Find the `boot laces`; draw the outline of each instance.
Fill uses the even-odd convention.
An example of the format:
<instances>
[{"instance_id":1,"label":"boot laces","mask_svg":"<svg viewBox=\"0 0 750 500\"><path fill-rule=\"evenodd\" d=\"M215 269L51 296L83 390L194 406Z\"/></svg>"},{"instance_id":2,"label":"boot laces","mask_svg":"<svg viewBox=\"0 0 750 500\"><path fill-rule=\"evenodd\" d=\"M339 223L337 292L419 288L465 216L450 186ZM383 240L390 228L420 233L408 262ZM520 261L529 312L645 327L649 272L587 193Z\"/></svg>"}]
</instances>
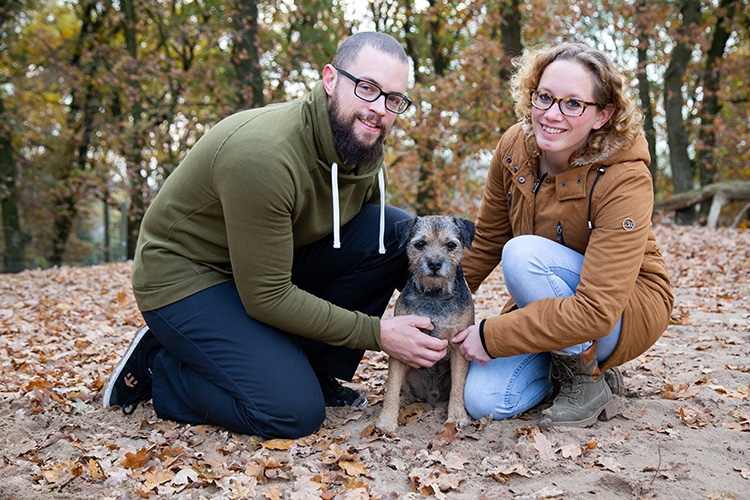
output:
<instances>
[{"instance_id":1,"label":"boot laces","mask_svg":"<svg viewBox=\"0 0 750 500\"><path fill-rule=\"evenodd\" d=\"M559 360L555 359L552 364L552 378L559 382L559 395L571 399L575 399L580 392L580 389L578 381L580 374L568 363L563 360Z\"/></svg>"}]
</instances>

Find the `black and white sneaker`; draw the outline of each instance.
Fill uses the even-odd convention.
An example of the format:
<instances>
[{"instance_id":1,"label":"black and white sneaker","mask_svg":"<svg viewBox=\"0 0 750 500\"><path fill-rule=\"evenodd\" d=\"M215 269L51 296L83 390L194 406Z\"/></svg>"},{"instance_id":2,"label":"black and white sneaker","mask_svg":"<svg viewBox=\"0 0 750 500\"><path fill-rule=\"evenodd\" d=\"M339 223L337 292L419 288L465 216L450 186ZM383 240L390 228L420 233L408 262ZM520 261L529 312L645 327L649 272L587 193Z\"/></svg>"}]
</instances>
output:
<instances>
[{"instance_id":1,"label":"black and white sneaker","mask_svg":"<svg viewBox=\"0 0 750 500\"><path fill-rule=\"evenodd\" d=\"M315 372L320 383L323 394L326 407L344 407L363 408L367 407L367 399L353 389L348 387L343 386L333 377L329 375Z\"/></svg>"},{"instance_id":2,"label":"black and white sneaker","mask_svg":"<svg viewBox=\"0 0 750 500\"><path fill-rule=\"evenodd\" d=\"M151 350L161 345L150 331L148 326L143 326L136 334L127 351L113 372L105 387L103 399L103 408L105 409L119 405L124 413L128 415L134 412L139 403L151 399L152 393L152 374L147 363L148 355Z\"/></svg>"}]
</instances>

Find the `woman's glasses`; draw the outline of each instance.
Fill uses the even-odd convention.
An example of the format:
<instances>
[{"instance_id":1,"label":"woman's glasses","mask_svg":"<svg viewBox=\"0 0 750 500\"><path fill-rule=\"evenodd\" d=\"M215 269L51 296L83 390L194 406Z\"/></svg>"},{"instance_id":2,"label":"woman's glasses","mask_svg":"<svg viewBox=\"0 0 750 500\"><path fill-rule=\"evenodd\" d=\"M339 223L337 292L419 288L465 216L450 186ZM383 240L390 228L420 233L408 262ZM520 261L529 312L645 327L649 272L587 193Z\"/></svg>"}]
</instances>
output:
<instances>
[{"instance_id":1,"label":"woman's glasses","mask_svg":"<svg viewBox=\"0 0 750 500\"><path fill-rule=\"evenodd\" d=\"M577 99L569 98L557 98L548 93L532 89L530 92L532 106L541 110L548 110L557 102L562 114L570 117L578 117L582 115L588 106L595 106L598 104Z\"/></svg>"}]
</instances>

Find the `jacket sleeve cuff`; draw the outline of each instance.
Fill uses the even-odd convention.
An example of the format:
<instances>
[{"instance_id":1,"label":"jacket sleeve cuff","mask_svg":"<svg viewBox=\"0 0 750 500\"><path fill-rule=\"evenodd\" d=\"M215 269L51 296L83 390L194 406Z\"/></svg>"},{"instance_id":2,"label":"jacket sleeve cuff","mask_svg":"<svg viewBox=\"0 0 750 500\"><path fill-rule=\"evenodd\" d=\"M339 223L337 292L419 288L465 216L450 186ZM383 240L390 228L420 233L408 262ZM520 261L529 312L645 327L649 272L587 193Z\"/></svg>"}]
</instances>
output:
<instances>
[{"instance_id":1,"label":"jacket sleeve cuff","mask_svg":"<svg viewBox=\"0 0 750 500\"><path fill-rule=\"evenodd\" d=\"M484 319L480 322L479 327L479 334L483 348L489 357L494 359L494 356L491 355L488 350L485 338L484 327L486 320L487 319Z\"/></svg>"}]
</instances>

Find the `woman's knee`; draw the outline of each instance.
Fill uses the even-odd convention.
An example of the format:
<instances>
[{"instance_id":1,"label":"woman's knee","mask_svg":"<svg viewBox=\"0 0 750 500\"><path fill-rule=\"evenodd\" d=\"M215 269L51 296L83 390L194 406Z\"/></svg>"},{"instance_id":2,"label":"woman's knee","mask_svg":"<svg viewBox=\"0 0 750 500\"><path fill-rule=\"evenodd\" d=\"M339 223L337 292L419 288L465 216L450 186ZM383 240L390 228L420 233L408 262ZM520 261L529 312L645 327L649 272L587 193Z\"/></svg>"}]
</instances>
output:
<instances>
[{"instance_id":1,"label":"woman's knee","mask_svg":"<svg viewBox=\"0 0 750 500\"><path fill-rule=\"evenodd\" d=\"M522 235L513 238L507 242L502 251L502 265L504 280L511 288L516 283L526 283L529 279L530 268L533 268L532 263L538 253L543 242L539 241L544 238L533 235Z\"/></svg>"},{"instance_id":2,"label":"woman's knee","mask_svg":"<svg viewBox=\"0 0 750 500\"><path fill-rule=\"evenodd\" d=\"M496 359L484 366L474 363L470 367L465 390L465 404L467 412L474 418L478 419L491 415L495 419L505 419L513 417L534 407L546 398L552 391L552 386L549 380L549 353L522 355Z\"/></svg>"}]
</instances>

